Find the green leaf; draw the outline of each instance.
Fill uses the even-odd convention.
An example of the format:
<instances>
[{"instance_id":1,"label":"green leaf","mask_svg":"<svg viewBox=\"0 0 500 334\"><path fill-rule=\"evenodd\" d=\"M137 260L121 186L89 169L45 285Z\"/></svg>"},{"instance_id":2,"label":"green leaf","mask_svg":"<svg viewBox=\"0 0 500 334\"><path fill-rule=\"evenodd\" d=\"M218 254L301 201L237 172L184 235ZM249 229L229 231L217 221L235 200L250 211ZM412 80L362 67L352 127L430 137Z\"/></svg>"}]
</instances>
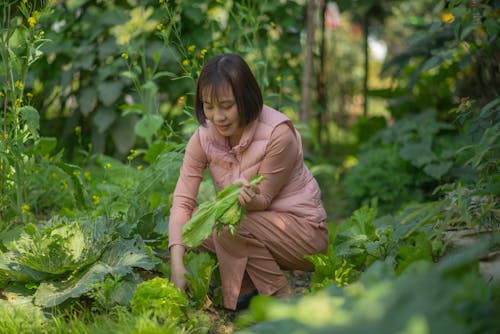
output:
<instances>
[{"instance_id":1,"label":"green leaf","mask_svg":"<svg viewBox=\"0 0 500 334\"><path fill-rule=\"evenodd\" d=\"M445 162L435 163L431 163L425 166L424 168L424 172L429 175L433 177L434 179L438 180L445 174L450 170L453 164L451 161L443 161Z\"/></svg>"},{"instance_id":2,"label":"green leaf","mask_svg":"<svg viewBox=\"0 0 500 334\"><path fill-rule=\"evenodd\" d=\"M156 277L138 285L131 303L132 311L135 314L152 314L161 319L177 320L185 315L186 308L188 307L188 300L184 290L175 288L172 282L165 278Z\"/></svg>"},{"instance_id":3,"label":"green leaf","mask_svg":"<svg viewBox=\"0 0 500 334\"><path fill-rule=\"evenodd\" d=\"M98 83L98 89L99 97L102 102L105 106L112 106L116 101L121 94L123 89L123 83L120 81L114 81L110 82L108 81Z\"/></svg>"},{"instance_id":4,"label":"green leaf","mask_svg":"<svg viewBox=\"0 0 500 334\"><path fill-rule=\"evenodd\" d=\"M176 76L177 75L171 72L166 71L156 72L152 79L155 80L162 77L170 77L175 78Z\"/></svg>"},{"instance_id":5,"label":"green leaf","mask_svg":"<svg viewBox=\"0 0 500 334\"><path fill-rule=\"evenodd\" d=\"M137 118L133 115L129 115L118 118L113 125L111 132L112 139L117 148L120 153L124 154L128 154L136 139L136 137L133 131L135 122Z\"/></svg>"},{"instance_id":6,"label":"green leaf","mask_svg":"<svg viewBox=\"0 0 500 334\"><path fill-rule=\"evenodd\" d=\"M41 137L36 143L34 148L33 153L40 156L44 156L47 155L56 148L57 144L57 142L56 138L52 137Z\"/></svg>"},{"instance_id":7,"label":"green leaf","mask_svg":"<svg viewBox=\"0 0 500 334\"><path fill-rule=\"evenodd\" d=\"M103 133L111 126L118 116L116 112L113 109L100 107L101 108L98 108L92 120L97 129L100 133Z\"/></svg>"},{"instance_id":8,"label":"green leaf","mask_svg":"<svg viewBox=\"0 0 500 334\"><path fill-rule=\"evenodd\" d=\"M51 276L47 273L36 270L23 265L18 261L18 253L14 251L3 253L0 254L0 286L3 286L9 282L28 282L30 281L39 282L46 279Z\"/></svg>"},{"instance_id":9,"label":"green leaf","mask_svg":"<svg viewBox=\"0 0 500 334\"><path fill-rule=\"evenodd\" d=\"M152 269L154 265L144 250L139 244L140 240L138 238L129 240L123 239L117 239L111 243L103 254L100 260L87 269L82 271L66 280L49 281L41 283L35 294L35 304L46 307L52 307L60 304L70 298L77 298L91 290L94 285L103 281L106 275L111 274L116 277L124 276L132 271L134 267L142 268L148 270Z\"/></svg>"},{"instance_id":10,"label":"green leaf","mask_svg":"<svg viewBox=\"0 0 500 334\"><path fill-rule=\"evenodd\" d=\"M123 276L131 272L134 267L150 270L154 267L154 264L144 249L144 245L138 235L134 239L124 239L120 238L113 241L108 247L100 259L101 262L109 266L109 272L115 276Z\"/></svg>"},{"instance_id":11,"label":"green leaf","mask_svg":"<svg viewBox=\"0 0 500 334\"><path fill-rule=\"evenodd\" d=\"M103 219L98 219L91 221L70 220L65 218L54 217L52 220L39 230L32 224L26 225L19 239L14 242L16 249L19 254L18 259L19 263L30 268L43 272L55 275L60 275L74 272L96 261L101 255L111 238L111 227L109 222Z\"/></svg>"},{"instance_id":12,"label":"green leaf","mask_svg":"<svg viewBox=\"0 0 500 334\"><path fill-rule=\"evenodd\" d=\"M204 304L209 288L212 274L216 267L216 261L211 255L205 252L201 253L197 253L189 252L186 257L186 268L188 271L186 278L190 283L193 293L194 300L198 306L202 306Z\"/></svg>"},{"instance_id":13,"label":"green leaf","mask_svg":"<svg viewBox=\"0 0 500 334\"><path fill-rule=\"evenodd\" d=\"M95 88L93 87L85 87L81 92L79 96L78 102L79 104L80 110L84 116L88 116L95 108L97 104L97 92Z\"/></svg>"},{"instance_id":14,"label":"green leaf","mask_svg":"<svg viewBox=\"0 0 500 334\"><path fill-rule=\"evenodd\" d=\"M482 113L486 112L500 104L500 98L496 98L488 103L483 107L481 109L481 113Z\"/></svg>"},{"instance_id":15,"label":"green leaf","mask_svg":"<svg viewBox=\"0 0 500 334\"><path fill-rule=\"evenodd\" d=\"M211 234L221 216L232 207L234 203L238 201L239 192L242 186L235 184L230 184L219 192L214 200L210 200L202 203L192 217L183 227L183 242L189 247L196 247ZM260 175L250 180L249 185L255 185L261 182L264 177Z\"/></svg>"},{"instance_id":16,"label":"green leaf","mask_svg":"<svg viewBox=\"0 0 500 334\"><path fill-rule=\"evenodd\" d=\"M212 232L215 226L216 220L216 211L214 207L211 202L204 202L199 208L193 215L191 219L183 226L183 242L189 247L196 247L200 245Z\"/></svg>"},{"instance_id":17,"label":"green leaf","mask_svg":"<svg viewBox=\"0 0 500 334\"><path fill-rule=\"evenodd\" d=\"M50 281L41 283L35 294L35 304L44 307L53 307L58 305L70 298L77 298L91 290L95 284L103 281L105 276L109 273L109 269L104 263L96 263L88 270L83 272L79 275L75 276L69 280L65 281Z\"/></svg>"},{"instance_id":18,"label":"green leaf","mask_svg":"<svg viewBox=\"0 0 500 334\"><path fill-rule=\"evenodd\" d=\"M435 158L434 154L431 149L429 142L420 142L416 143L405 143L403 147L400 150L400 155L402 159L408 161L412 164L417 167L421 167L426 164L431 162Z\"/></svg>"},{"instance_id":19,"label":"green leaf","mask_svg":"<svg viewBox=\"0 0 500 334\"><path fill-rule=\"evenodd\" d=\"M131 71L123 71L125 72L121 72L120 74L122 77L130 79L134 81L138 79L138 77L136 73Z\"/></svg>"},{"instance_id":20,"label":"green leaf","mask_svg":"<svg viewBox=\"0 0 500 334\"><path fill-rule=\"evenodd\" d=\"M500 28L500 24L496 20L488 18L483 23L490 38L495 37L498 33Z\"/></svg>"},{"instance_id":21,"label":"green leaf","mask_svg":"<svg viewBox=\"0 0 500 334\"><path fill-rule=\"evenodd\" d=\"M149 80L141 86L142 89L146 91L150 91L152 95L153 94L156 94L157 90L158 92L158 87L153 81Z\"/></svg>"},{"instance_id":22,"label":"green leaf","mask_svg":"<svg viewBox=\"0 0 500 334\"><path fill-rule=\"evenodd\" d=\"M134 131L137 135L145 139L148 144L148 146L151 145L152 138L162 126L163 120L162 116L156 115L145 115L135 126Z\"/></svg>"},{"instance_id":23,"label":"green leaf","mask_svg":"<svg viewBox=\"0 0 500 334\"><path fill-rule=\"evenodd\" d=\"M39 135L38 130L39 132L40 126L40 116L38 112L34 107L30 106L24 106L20 108L20 112L22 117L27 124L28 128L32 135L35 139L38 139Z\"/></svg>"}]
</instances>

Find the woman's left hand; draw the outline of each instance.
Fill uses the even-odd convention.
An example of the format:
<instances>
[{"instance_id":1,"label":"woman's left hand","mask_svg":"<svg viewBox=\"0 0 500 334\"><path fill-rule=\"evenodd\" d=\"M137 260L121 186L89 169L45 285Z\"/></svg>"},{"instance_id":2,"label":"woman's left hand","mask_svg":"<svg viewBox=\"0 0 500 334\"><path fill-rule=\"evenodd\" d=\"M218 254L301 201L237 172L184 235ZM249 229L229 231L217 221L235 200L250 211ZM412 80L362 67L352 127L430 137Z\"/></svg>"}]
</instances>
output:
<instances>
[{"instance_id":1,"label":"woman's left hand","mask_svg":"<svg viewBox=\"0 0 500 334\"><path fill-rule=\"evenodd\" d=\"M240 203L244 206L252 201L254 197L258 194L260 194L260 189L255 185L250 185L248 181L247 180L243 178L239 178L232 183L240 185L242 186L238 199Z\"/></svg>"}]
</instances>

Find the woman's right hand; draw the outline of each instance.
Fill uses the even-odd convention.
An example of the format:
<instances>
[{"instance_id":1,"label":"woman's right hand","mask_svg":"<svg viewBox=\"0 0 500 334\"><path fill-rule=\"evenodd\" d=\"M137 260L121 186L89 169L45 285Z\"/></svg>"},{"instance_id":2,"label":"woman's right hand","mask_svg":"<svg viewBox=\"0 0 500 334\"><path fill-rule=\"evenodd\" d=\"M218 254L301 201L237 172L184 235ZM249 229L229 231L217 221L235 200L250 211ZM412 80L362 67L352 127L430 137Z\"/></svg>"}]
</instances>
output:
<instances>
[{"instance_id":1,"label":"woman's right hand","mask_svg":"<svg viewBox=\"0 0 500 334\"><path fill-rule=\"evenodd\" d=\"M181 245L173 245L170 250L171 258L171 280L174 284L175 287L181 289L185 289L187 285L187 280L185 276L188 272L184 264L184 256L185 248Z\"/></svg>"}]
</instances>

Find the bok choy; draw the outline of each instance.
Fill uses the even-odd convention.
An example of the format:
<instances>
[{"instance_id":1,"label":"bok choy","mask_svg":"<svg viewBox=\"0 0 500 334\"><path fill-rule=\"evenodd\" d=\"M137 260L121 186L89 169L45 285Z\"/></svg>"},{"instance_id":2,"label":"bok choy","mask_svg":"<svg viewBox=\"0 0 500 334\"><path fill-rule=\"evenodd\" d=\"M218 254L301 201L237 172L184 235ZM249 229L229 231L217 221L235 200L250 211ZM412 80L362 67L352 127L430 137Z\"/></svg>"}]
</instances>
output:
<instances>
[{"instance_id":1,"label":"bok choy","mask_svg":"<svg viewBox=\"0 0 500 334\"><path fill-rule=\"evenodd\" d=\"M242 187L241 185L231 184L219 192L214 200L209 200L204 202L199 205L198 209L187 223L183 227L183 240L187 247L197 247L210 235L215 227L219 230L224 226L228 226L231 233L233 233L236 227L242 219L244 214L243 209L238 200L239 193ZM250 185L255 185L261 182L264 177L260 175L250 181Z\"/></svg>"}]
</instances>

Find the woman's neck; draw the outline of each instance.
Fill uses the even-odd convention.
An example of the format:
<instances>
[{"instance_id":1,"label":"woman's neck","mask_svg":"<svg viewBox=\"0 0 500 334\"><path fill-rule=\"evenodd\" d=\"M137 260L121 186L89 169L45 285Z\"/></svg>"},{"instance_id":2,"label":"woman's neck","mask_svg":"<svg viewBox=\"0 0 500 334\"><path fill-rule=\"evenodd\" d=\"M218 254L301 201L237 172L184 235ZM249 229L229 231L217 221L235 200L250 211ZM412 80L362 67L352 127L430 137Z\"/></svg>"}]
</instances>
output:
<instances>
[{"instance_id":1,"label":"woman's neck","mask_svg":"<svg viewBox=\"0 0 500 334\"><path fill-rule=\"evenodd\" d=\"M238 131L237 131L228 137L228 140L230 147L233 147L238 145L240 141L244 131L244 128L239 128Z\"/></svg>"}]
</instances>

